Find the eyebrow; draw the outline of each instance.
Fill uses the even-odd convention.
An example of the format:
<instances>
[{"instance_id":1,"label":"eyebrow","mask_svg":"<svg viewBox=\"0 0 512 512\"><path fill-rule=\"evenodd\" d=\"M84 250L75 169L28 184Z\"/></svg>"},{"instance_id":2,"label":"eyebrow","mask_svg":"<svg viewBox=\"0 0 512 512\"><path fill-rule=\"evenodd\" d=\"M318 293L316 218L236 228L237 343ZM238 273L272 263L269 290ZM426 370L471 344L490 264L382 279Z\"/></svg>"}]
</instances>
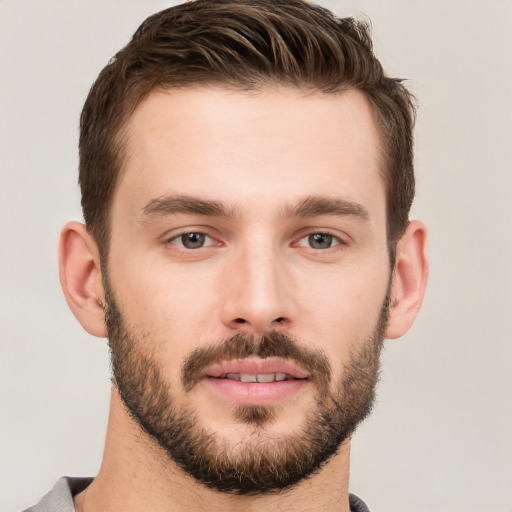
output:
<instances>
[{"instance_id":1,"label":"eyebrow","mask_svg":"<svg viewBox=\"0 0 512 512\"><path fill-rule=\"evenodd\" d=\"M143 217L156 217L177 214L195 214L207 216L213 216L229 218L234 217L234 211L226 206L223 202L219 201L202 199L192 196L172 195L158 198L151 200L142 208Z\"/></svg>"},{"instance_id":2,"label":"eyebrow","mask_svg":"<svg viewBox=\"0 0 512 512\"><path fill-rule=\"evenodd\" d=\"M304 199L296 204L285 208L285 216L290 217L296 217L303 218L328 215L343 216L354 216L366 221L370 219L370 215L367 209L360 204L346 199L317 196L313 196Z\"/></svg>"},{"instance_id":3,"label":"eyebrow","mask_svg":"<svg viewBox=\"0 0 512 512\"><path fill-rule=\"evenodd\" d=\"M227 206L222 201L208 200L186 195L171 195L152 199L142 208L143 221L150 218L178 214L192 214L228 218L234 218L237 210ZM358 203L345 199L320 196L310 196L298 202L294 205L284 205L284 218L305 218L328 215L357 217L363 220L370 220L370 215L368 210Z\"/></svg>"}]
</instances>

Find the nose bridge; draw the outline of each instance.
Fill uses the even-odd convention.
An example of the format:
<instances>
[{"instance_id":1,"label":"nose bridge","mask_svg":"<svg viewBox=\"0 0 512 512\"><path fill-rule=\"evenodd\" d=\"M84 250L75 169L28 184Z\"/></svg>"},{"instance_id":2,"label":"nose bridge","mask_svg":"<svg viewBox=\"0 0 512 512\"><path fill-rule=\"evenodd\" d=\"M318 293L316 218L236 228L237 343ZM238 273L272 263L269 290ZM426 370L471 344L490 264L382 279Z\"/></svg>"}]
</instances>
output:
<instances>
[{"instance_id":1,"label":"nose bridge","mask_svg":"<svg viewBox=\"0 0 512 512\"><path fill-rule=\"evenodd\" d=\"M232 328L258 333L291 323L294 308L284 255L271 239L251 240L241 245L234 254L228 273L229 284L224 307L224 322Z\"/></svg>"}]
</instances>

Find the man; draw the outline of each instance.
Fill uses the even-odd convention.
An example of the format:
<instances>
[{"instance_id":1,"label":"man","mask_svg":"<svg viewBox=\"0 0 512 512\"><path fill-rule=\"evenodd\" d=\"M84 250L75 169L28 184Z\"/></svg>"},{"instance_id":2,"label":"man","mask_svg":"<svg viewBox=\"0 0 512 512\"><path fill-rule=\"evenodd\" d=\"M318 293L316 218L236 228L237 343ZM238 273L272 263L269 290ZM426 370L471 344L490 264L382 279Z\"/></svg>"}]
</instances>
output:
<instances>
[{"instance_id":1,"label":"man","mask_svg":"<svg viewBox=\"0 0 512 512\"><path fill-rule=\"evenodd\" d=\"M90 511L274 510L364 511L365 503L348 492L350 436L372 408L382 339L400 337L410 328L421 305L427 278L426 235L423 224L407 219L414 194L412 155L413 104L401 81L386 77L373 54L366 27L350 19L339 19L315 5L296 0L198 0L157 13L144 22L128 45L106 65L91 90L81 115L80 178L85 225L72 221L62 230L60 249L60 276L67 302L82 326L94 336L108 337L112 355L113 381L111 408L103 462L95 480L64 478L31 511L67 510Z\"/></svg>"}]
</instances>

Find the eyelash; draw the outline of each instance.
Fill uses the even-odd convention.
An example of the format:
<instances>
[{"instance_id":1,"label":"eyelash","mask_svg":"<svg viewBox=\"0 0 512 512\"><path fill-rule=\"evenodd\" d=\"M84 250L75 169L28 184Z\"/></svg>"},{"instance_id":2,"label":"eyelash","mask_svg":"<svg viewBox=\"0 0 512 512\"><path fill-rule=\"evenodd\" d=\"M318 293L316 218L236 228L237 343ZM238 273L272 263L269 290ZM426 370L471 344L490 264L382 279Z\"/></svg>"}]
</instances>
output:
<instances>
[{"instance_id":1,"label":"eyelash","mask_svg":"<svg viewBox=\"0 0 512 512\"><path fill-rule=\"evenodd\" d=\"M183 242L183 238L189 235L198 235L201 237L207 238L213 241L215 240L206 233L200 230L195 230L191 231L188 231L180 233L168 239L166 243L174 245L181 250L186 251L192 251L203 248L211 246L215 244L201 245L195 248L186 247ZM176 243L176 241L180 241L181 239L181 243Z\"/></svg>"},{"instance_id":2,"label":"eyelash","mask_svg":"<svg viewBox=\"0 0 512 512\"><path fill-rule=\"evenodd\" d=\"M328 232L322 231L315 231L307 234L299 239L295 244L301 247L305 247L317 251L322 252L327 251L331 249L335 250L336 247L341 246L346 244L340 237ZM322 243L318 240L315 240L315 237L326 237L331 244L327 247L322 248L320 247L311 247L311 243L315 242ZM308 245L304 245L300 244L303 240L307 240Z\"/></svg>"}]
</instances>

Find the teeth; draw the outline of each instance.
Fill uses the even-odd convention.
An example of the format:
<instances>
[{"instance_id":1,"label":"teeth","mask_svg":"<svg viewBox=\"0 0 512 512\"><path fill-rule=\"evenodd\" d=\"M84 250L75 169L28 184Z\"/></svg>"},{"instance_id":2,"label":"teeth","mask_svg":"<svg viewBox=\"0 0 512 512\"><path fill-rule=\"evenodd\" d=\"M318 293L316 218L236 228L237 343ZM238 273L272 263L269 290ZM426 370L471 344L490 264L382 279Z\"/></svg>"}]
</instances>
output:
<instances>
[{"instance_id":1,"label":"teeth","mask_svg":"<svg viewBox=\"0 0 512 512\"><path fill-rule=\"evenodd\" d=\"M240 381L246 383L268 383L278 381L282 381L287 380L288 376L284 373L254 374L248 374L228 373L222 377L232 380Z\"/></svg>"},{"instance_id":2,"label":"teeth","mask_svg":"<svg viewBox=\"0 0 512 512\"><path fill-rule=\"evenodd\" d=\"M257 382L257 375L251 374L240 374L240 381L246 383Z\"/></svg>"},{"instance_id":3,"label":"teeth","mask_svg":"<svg viewBox=\"0 0 512 512\"><path fill-rule=\"evenodd\" d=\"M275 380L275 374L259 374L256 376L257 382L263 383L272 382L276 381Z\"/></svg>"}]
</instances>

